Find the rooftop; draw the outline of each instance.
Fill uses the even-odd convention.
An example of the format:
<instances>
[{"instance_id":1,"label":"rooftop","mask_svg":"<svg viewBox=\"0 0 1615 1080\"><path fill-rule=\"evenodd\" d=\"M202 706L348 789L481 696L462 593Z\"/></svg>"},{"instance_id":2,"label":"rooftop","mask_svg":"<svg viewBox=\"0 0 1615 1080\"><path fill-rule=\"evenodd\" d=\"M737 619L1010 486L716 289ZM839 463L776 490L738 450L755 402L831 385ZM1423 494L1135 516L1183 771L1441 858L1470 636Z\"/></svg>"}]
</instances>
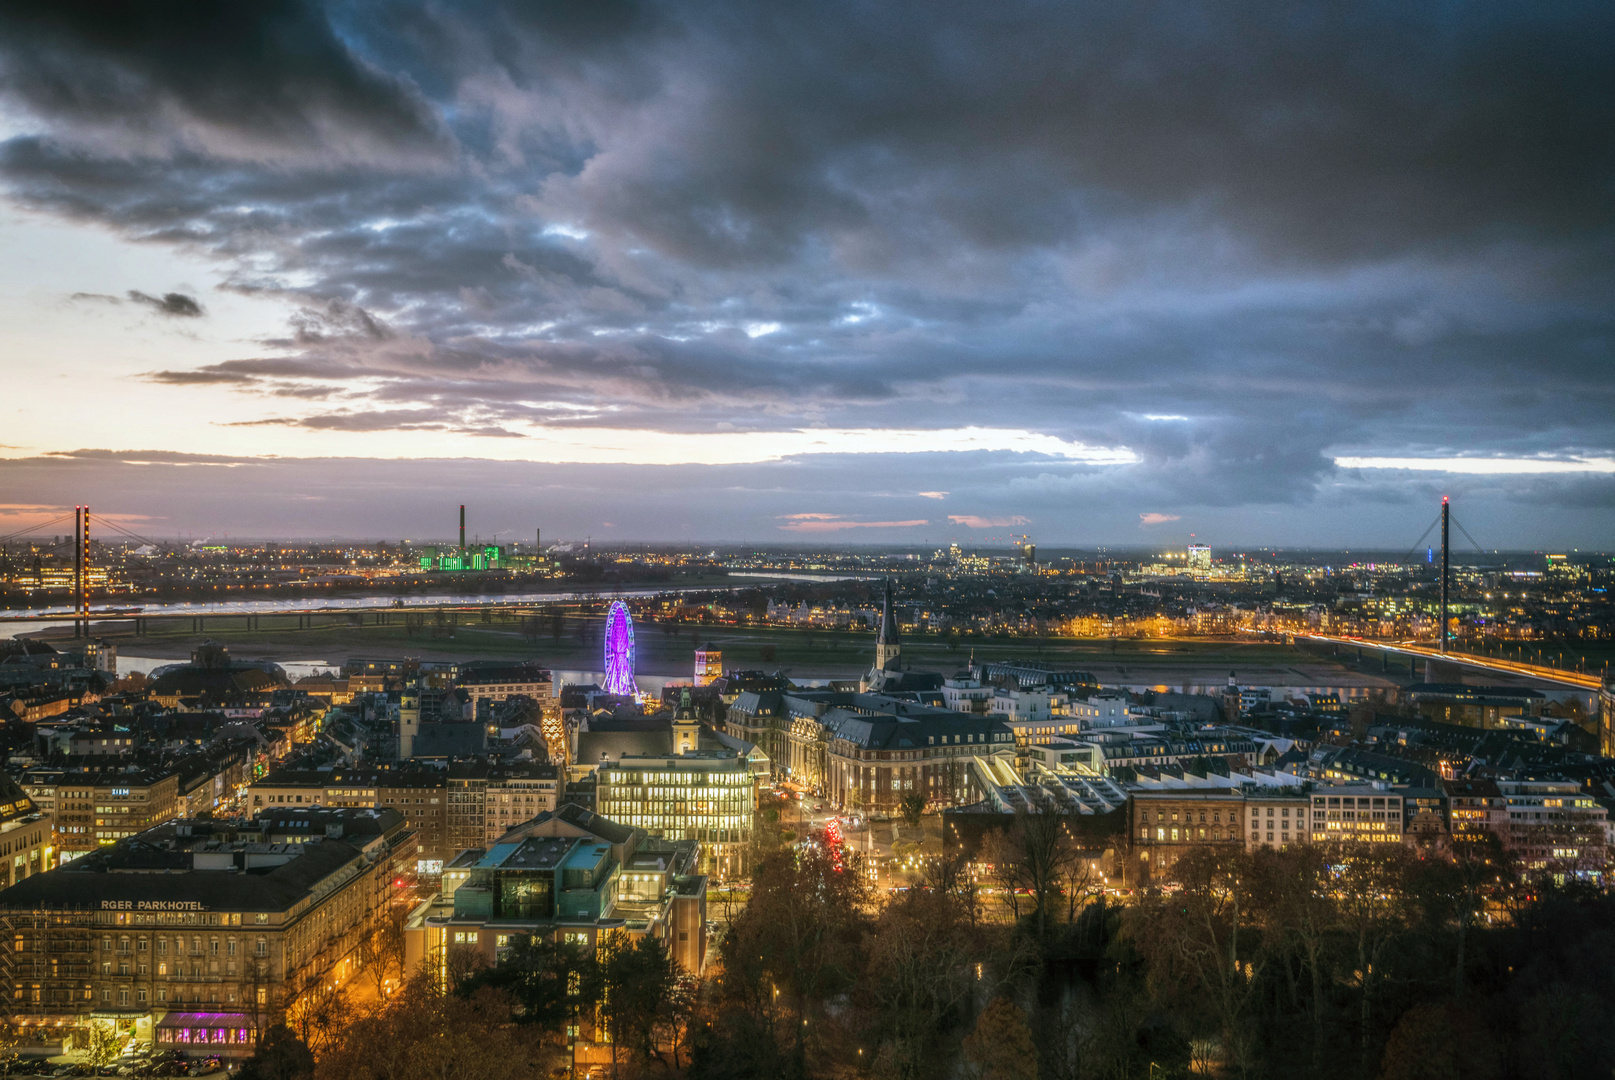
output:
<instances>
[{"instance_id":1,"label":"rooftop","mask_svg":"<svg viewBox=\"0 0 1615 1080\"><path fill-rule=\"evenodd\" d=\"M497 844L486 852L474 864L475 869L512 869L540 871L557 869L577 842L575 838L556 838L530 838L517 843Z\"/></svg>"},{"instance_id":2,"label":"rooftop","mask_svg":"<svg viewBox=\"0 0 1615 1080\"><path fill-rule=\"evenodd\" d=\"M111 847L101 848L45 874L38 874L0 892L0 909L97 909L110 902L130 905L133 910L285 912L304 899L323 881L368 861L364 850L385 835L403 833L403 817L393 810L289 810L262 814L251 820L181 820L169 822ZM283 842L293 834L300 842Z\"/></svg>"}]
</instances>

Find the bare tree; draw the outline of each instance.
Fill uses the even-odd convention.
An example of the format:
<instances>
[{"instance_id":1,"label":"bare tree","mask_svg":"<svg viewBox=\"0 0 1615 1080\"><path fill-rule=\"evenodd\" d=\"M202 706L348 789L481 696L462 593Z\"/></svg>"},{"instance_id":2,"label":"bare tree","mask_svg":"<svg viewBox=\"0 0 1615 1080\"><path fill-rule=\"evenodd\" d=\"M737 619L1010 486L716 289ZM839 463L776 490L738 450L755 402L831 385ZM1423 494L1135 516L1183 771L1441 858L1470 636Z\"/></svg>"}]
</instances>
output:
<instances>
[{"instance_id":1,"label":"bare tree","mask_svg":"<svg viewBox=\"0 0 1615 1080\"><path fill-rule=\"evenodd\" d=\"M1021 862L1019 838L1014 836L1007 830L1001 828L989 831L983 838L978 853L978 859L983 866L987 877L1005 898L1013 920L1018 922L1021 914L1019 890L1026 887L1023 867Z\"/></svg>"},{"instance_id":2,"label":"bare tree","mask_svg":"<svg viewBox=\"0 0 1615 1080\"><path fill-rule=\"evenodd\" d=\"M1268 899L1267 906L1282 937L1301 962L1310 979L1312 1060L1314 1073L1321 1073L1324 1032L1325 984L1333 982L1329 943L1339 924L1339 911L1334 895L1333 874L1327 850L1319 847L1303 845L1280 852L1265 850L1257 853L1255 863Z\"/></svg>"},{"instance_id":3,"label":"bare tree","mask_svg":"<svg viewBox=\"0 0 1615 1080\"><path fill-rule=\"evenodd\" d=\"M1330 859L1335 868L1335 893L1339 900L1342 927L1354 945L1356 967L1354 976L1359 992L1360 1045L1363 1073L1371 1071L1374 1059L1372 1016L1386 955L1404 929L1408 917L1407 888L1411 862L1405 848L1388 844L1369 850L1358 850L1365 845L1339 846Z\"/></svg>"},{"instance_id":4,"label":"bare tree","mask_svg":"<svg viewBox=\"0 0 1615 1080\"><path fill-rule=\"evenodd\" d=\"M391 1080L450 1080L457 1077L476 1077L480 1080L515 1080L563 1073L564 1062L558 1048L546 1044L531 1026L509 1023L510 1005L508 997L492 989L481 989L469 998L442 994L428 981L413 980L384 1007L354 1022L341 1041L320 1057L315 1074L319 1080L353 1080L360 1077L385 1077Z\"/></svg>"},{"instance_id":5,"label":"bare tree","mask_svg":"<svg viewBox=\"0 0 1615 1080\"><path fill-rule=\"evenodd\" d=\"M246 1003L253 1018L255 1033L254 1045L261 1045L268 1030L284 1020L282 1013L285 1003L277 992L269 958L264 956L249 956L243 966L243 989Z\"/></svg>"},{"instance_id":6,"label":"bare tree","mask_svg":"<svg viewBox=\"0 0 1615 1080\"><path fill-rule=\"evenodd\" d=\"M1083 850L1073 842L1073 857L1063 861L1058 875L1057 884L1066 901L1066 922L1075 924L1083 911L1091 901L1103 895L1105 890L1104 879L1097 866L1101 853Z\"/></svg>"},{"instance_id":7,"label":"bare tree","mask_svg":"<svg viewBox=\"0 0 1615 1080\"><path fill-rule=\"evenodd\" d=\"M1057 913L1063 886L1067 884L1086 890L1088 873L1087 862L1065 816L1051 813L1019 813L1012 834L1018 837L1023 877L1035 904L1036 929L1040 939L1047 936L1051 914ZM1072 916L1078 910L1073 897Z\"/></svg>"},{"instance_id":8,"label":"bare tree","mask_svg":"<svg viewBox=\"0 0 1615 1080\"><path fill-rule=\"evenodd\" d=\"M1158 916L1174 961L1196 980L1212 1000L1223 1035L1225 1049L1242 1075L1249 1070L1255 1051L1246 1017L1259 976L1272 954L1266 947L1242 951L1240 933L1251 912L1250 858L1241 850L1224 851L1195 847L1174 864L1172 876L1183 888L1178 897L1158 909Z\"/></svg>"},{"instance_id":9,"label":"bare tree","mask_svg":"<svg viewBox=\"0 0 1615 1080\"><path fill-rule=\"evenodd\" d=\"M117 1058L120 1048L119 1040L111 1027L100 1023L92 1022L89 1031L87 1051L88 1063L98 1070L110 1064Z\"/></svg>"},{"instance_id":10,"label":"bare tree","mask_svg":"<svg viewBox=\"0 0 1615 1080\"><path fill-rule=\"evenodd\" d=\"M980 889L975 878L971 873L969 857L961 853L952 855L945 854L937 858L928 860L922 870L922 883L934 892L951 897L958 905L972 927L979 925L981 913Z\"/></svg>"},{"instance_id":11,"label":"bare tree","mask_svg":"<svg viewBox=\"0 0 1615 1080\"><path fill-rule=\"evenodd\" d=\"M445 961L445 970L447 985L444 990L451 991L456 989L488 965L482 955L470 946L448 946Z\"/></svg>"},{"instance_id":12,"label":"bare tree","mask_svg":"<svg viewBox=\"0 0 1615 1080\"><path fill-rule=\"evenodd\" d=\"M343 1031L353 1019L353 1010L344 992L330 979L328 971L311 969L301 973L291 980L286 1022L318 1058L340 1039Z\"/></svg>"},{"instance_id":13,"label":"bare tree","mask_svg":"<svg viewBox=\"0 0 1615 1080\"><path fill-rule=\"evenodd\" d=\"M407 919L407 911L399 907L390 907L381 913L370 933L361 939L358 948L359 961L367 979L374 987L378 999L385 998L388 983L395 980L401 983L404 975L405 951L404 925Z\"/></svg>"},{"instance_id":14,"label":"bare tree","mask_svg":"<svg viewBox=\"0 0 1615 1080\"><path fill-rule=\"evenodd\" d=\"M945 894L915 891L885 906L869 944L868 989L893 1028L892 1061L901 1077L918 1076L926 1057L934 1052L935 1037L944 1018L967 1000L974 986L970 976L971 936L958 903Z\"/></svg>"}]
</instances>

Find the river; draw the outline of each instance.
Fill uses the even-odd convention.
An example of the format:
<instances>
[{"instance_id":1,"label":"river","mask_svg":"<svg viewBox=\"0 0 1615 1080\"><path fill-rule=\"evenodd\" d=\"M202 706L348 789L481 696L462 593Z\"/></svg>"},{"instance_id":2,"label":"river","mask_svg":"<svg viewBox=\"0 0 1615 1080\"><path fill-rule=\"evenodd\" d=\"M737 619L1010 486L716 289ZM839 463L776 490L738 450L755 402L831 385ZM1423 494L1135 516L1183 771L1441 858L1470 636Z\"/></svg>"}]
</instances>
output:
<instances>
[{"instance_id":1,"label":"river","mask_svg":"<svg viewBox=\"0 0 1615 1080\"><path fill-rule=\"evenodd\" d=\"M157 603L141 606L139 615L209 616L214 615L278 614L366 610L396 610L452 604L526 603L655 596L693 592L729 591L756 587L750 583L685 589L662 587L624 588L498 594L445 593L398 598L389 596L334 598L312 605L305 600L282 599ZM48 615L71 616L71 607L63 606L0 612L0 638L72 626L71 619L32 621ZM291 679L338 671L341 664L327 659L275 660ZM158 668L185 662L174 658L146 657L119 652L118 674L149 673ZM604 671L555 671L555 677L560 683L585 684L603 682ZM835 578L797 574L766 575L736 572L730 576L811 582L853 579L854 575ZM658 694L665 683L685 681L685 676L638 675L641 689ZM98 614L94 607L90 613L91 621L132 618L127 614Z\"/></svg>"},{"instance_id":2,"label":"river","mask_svg":"<svg viewBox=\"0 0 1615 1080\"><path fill-rule=\"evenodd\" d=\"M666 586L586 589L493 594L483 593L438 593L405 597L391 596L339 597L312 602L307 599L228 600L208 602L177 602L117 605L107 605L115 612L138 608L141 616L161 615L200 616L209 615L299 613L427 607L449 604L481 605L486 604L536 603L585 599L608 599L657 596L697 592L717 592L756 588L755 582L741 584L678 588ZM771 574L736 572L728 576L763 580L814 583L860 579L863 575L822 576L805 574ZM0 623L58 615L70 620L72 609L69 604L35 608L0 611ZM91 618L123 618L129 615L100 614L92 607ZM0 636L13 636L1 628Z\"/></svg>"}]
</instances>

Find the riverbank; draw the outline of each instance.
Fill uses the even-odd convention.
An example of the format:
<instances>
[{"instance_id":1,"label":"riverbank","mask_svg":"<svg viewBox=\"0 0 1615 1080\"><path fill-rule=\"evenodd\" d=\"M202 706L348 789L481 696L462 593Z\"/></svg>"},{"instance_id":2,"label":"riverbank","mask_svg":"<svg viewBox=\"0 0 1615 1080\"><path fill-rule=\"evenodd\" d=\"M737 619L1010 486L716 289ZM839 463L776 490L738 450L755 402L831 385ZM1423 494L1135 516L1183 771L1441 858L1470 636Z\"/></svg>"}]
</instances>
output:
<instances>
[{"instance_id":1,"label":"riverbank","mask_svg":"<svg viewBox=\"0 0 1615 1080\"><path fill-rule=\"evenodd\" d=\"M971 660L1037 660L1057 667L1091 672L1103 685L1189 689L1224 686L1231 671L1243 685L1385 689L1413 681L1407 670L1382 671L1376 657L1359 663L1348 651L1337 657L1326 648L1289 646L1276 641L1239 639L1109 640L1059 638L966 640L952 647L936 637L906 639L903 658L915 669L951 673ZM336 665L351 657L436 660L501 659L534 661L556 670L592 670L601 666L601 620L566 619L558 636L551 622L485 621L472 612L456 625L405 626L402 617L380 626L335 622L299 630L293 617L262 618L259 629L244 629L241 618L194 633L181 621L135 636L127 619L94 628L128 655L185 660L202 640L220 640L241 658L279 661L321 659ZM636 624L636 669L642 674L669 677L690 676L696 648L710 642L722 650L725 668L777 670L797 679L854 679L867 670L873 656L874 634L771 627L708 626L641 621ZM70 627L26 633L62 647L72 643Z\"/></svg>"}]
</instances>

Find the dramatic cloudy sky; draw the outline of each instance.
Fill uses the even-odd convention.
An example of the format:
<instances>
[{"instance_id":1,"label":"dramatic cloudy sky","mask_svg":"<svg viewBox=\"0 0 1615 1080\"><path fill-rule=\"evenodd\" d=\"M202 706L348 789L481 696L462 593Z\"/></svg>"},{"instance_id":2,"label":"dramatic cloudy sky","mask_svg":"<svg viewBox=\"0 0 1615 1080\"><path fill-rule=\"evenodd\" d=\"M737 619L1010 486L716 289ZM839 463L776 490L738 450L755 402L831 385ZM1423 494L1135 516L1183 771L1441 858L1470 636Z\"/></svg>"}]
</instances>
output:
<instances>
[{"instance_id":1,"label":"dramatic cloudy sky","mask_svg":"<svg viewBox=\"0 0 1615 1080\"><path fill-rule=\"evenodd\" d=\"M1028 533L1042 543L1411 544L1446 492L1485 546L1615 546L1615 6L1595 3L970 2L294 2L10 0L0 18L0 534L84 500L145 534L445 536L462 500L478 533L683 540L941 542Z\"/></svg>"}]
</instances>

